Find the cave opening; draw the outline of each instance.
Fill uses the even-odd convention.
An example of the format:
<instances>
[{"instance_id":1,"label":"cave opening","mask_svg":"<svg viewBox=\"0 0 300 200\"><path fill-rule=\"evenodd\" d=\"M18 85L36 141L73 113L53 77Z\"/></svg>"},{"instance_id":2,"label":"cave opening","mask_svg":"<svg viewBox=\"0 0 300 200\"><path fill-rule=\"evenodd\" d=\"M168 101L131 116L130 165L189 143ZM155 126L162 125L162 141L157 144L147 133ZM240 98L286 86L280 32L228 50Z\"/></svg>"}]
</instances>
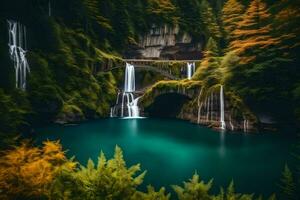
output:
<instances>
[{"instance_id":1,"label":"cave opening","mask_svg":"<svg viewBox=\"0 0 300 200\"><path fill-rule=\"evenodd\" d=\"M175 118L180 112L184 103L185 103L191 99L187 96L181 94L175 93L166 93L168 94L164 94L157 96L154 100L154 101L149 107L145 108L145 113L150 117L154 117L171 118Z\"/></svg>"}]
</instances>

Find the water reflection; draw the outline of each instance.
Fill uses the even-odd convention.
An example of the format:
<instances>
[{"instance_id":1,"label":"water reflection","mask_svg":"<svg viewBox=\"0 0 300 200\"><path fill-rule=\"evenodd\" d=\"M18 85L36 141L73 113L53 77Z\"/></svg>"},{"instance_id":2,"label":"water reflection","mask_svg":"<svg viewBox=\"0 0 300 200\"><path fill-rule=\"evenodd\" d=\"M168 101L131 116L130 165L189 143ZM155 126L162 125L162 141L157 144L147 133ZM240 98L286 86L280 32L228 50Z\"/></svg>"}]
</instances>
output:
<instances>
[{"instance_id":1,"label":"water reflection","mask_svg":"<svg viewBox=\"0 0 300 200\"><path fill-rule=\"evenodd\" d=\"M225 133L226 135L225 130L221 130L223 131L220 131L220 144L219 153L221 157L224 157L226 148L225 145Z\"/></svg>"}]
</instances>

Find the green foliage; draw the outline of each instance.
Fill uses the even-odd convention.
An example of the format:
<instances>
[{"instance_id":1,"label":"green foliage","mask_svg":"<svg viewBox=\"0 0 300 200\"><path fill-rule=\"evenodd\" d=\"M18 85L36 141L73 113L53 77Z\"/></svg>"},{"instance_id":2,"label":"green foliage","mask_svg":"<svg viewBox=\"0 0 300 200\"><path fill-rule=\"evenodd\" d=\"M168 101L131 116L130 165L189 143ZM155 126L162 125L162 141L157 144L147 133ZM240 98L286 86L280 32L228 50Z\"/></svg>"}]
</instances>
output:
<instances>
[{"instance_id":1,"label":"green foliage","mask_svg":"<svg viewBox=\"0 0 300 200\"><path fill-rule=\"evenodd\" d=\"M225 192L223 188L221 188L220 194L214 197L213 200L252 200L254 195L252 194L240 194L235 192L234 185L233 181L232 180Z\"/></svg>"},{"instance_id":2,"label":"green foliage","mask_svg":"<svg viewBox=\"0 0 300 200\"><path fill-rule=\"evenodd\" d=\"M16 91L10 96L4 93L4 92L1 88L0 91L0 136L2 140L8 136L5 134L11 134L11 133L15 134L18 133L19 129L24 126L27 125L26 118L27 115L30 109L29 103L26 99L26 95L22 92L20 91ZM24 98L24 100L21 99ZM3 142L3 140L0 141Z\"/></svg>"},{"instance_id":3,"label":"green foliage","mask_svg":"<svg viewBox=\"0 0 300 200\"><path fill-rule=\"evenodd\" d=\"M177 195L179 200L195 200L200 199L207 200L211 200L212 198L208 193L211 187L212 187L212 183L213 181L211 180L207 183L200 181L200 178L198 174L196 172L188 182L184 182L184 186L182 187L175 185L173 188Z\"/></svg>"},{"instance_id":4,"label":"green foliage","mask_svg":"<svg viewBox=\"0 0 300 200\"><path fill-rule=\"evenodd\" d=\"M200 65L197 69L194 76L193 75L193 79L198 80L202 80L206 82L210 85L218 84L218 83L222 82L222 79L224 75L220 69L220 63L222 58L220 57L219 48L215 40L211 37L210 37L207 43L205 53L204 51L204 56L205 56Z\"/></svg>"},{"instance_id":5,"label":"green foliage","mask_svg":"<svg viewBox=\"0 0 300 200\"><path fill-rule=\"evenodd\" d=\"M59 112L61 109L63 105L63 101L56 88L51 85L46 85L35 88L35 90L31 91L30 101L33 109L39 116L43 116L41 117L46 120L50 120L54 118Z\"/></svg>"},{"instance_id":6,"label":"green foliage","mask_svg":"<svg viewBox=\"0 0 300 200\"><path fill-rule=\"evenodd\" d=\"M292 200L297 199L296 194L296 187L292 172L290 170L288 166L289 165L285 165L284 169L282 173L282 176L281 181L279 186L281 189L281 194L284 199L288 200Z\"/></svg>"},{"instance_id":7,"label":"green foliage","mask_svg":"<svg viewBox=\"0 0 300 200\"><path fill-rule=\"evenodd\" d=\"M165 188L161 188L157 193L154 188L155 187L149 186L147 187L147 191L146 193L142 192L138 192L131 198L133 199L140 200L138 199L149 200L169 200L171 196L170 194L165 194Z\"/></svg>"},{"instance_id":8,"label":"green foliage","mask_svg":"<svg viewBox=\"0 0 300 200\"><path fill-rule=\"evenodd\" d=\"M62 199L83 200L121 199L138 200L167 200L171 199L171 194L167 194L165 188L161 188L156 192L153 186L148 186L146 191L141 191L137 188L142 184L146 172L138 173L141 169L139 164L127 167L122 151L117 145L113 158L107 160L103 152L99 155L97 165L90 158L85 166L79 164L73 161L73 158L67 159L63 150L59 142L45 141L42 147L33 147L27 142L22 142L21 145L1 153L0 162L0 195L1 199L53 199L58 200ZM189 181L183 183L183 186L172 186L179 200L250 200L254 199L254 195L236 193L232 181L225 192L222 188L218 195L209 194L212 186L212 180L206 183L200 179L199 175L196 172ZM275 196L271 195L270 200L276 200Z\"/></svg>"},{"instance_id":9,"label":"green foliage","mask_svg":"<svg viewBox=\"0 0 300 200\"><path fill-rule=\"evenodd\" d=\"M222 36L219 24L218 23L217 18L210 4L209 4L207 0L202 0L201 5L201 13L204 25L205 25L206 31L208 37L219 38Z\"/></svg>"},{"instance_id":10,"label":"green foliage","mask_svg":"<svg viewBox=\"0 0 300 200\"><path fill-rule=\"evenodd\" d=\"M93 160L89 160L86 167L81 166L75 170L68 171L68 170L62 172L56 179L52 188L51 197L53 199L124 199L130 199L135 195L137 186L139 186L142 182L146 172L136 175L137 172L140 171L140 165L135 165L128 168L126 166L121 149L116 146L114 157L113 159L107 160L102 152L98 159L98 163L95 167ZM150 188L150 192L155 195L154 191ZM162 189L162 191L156 195L164 194Z\"/></svg>"}]
</instances>

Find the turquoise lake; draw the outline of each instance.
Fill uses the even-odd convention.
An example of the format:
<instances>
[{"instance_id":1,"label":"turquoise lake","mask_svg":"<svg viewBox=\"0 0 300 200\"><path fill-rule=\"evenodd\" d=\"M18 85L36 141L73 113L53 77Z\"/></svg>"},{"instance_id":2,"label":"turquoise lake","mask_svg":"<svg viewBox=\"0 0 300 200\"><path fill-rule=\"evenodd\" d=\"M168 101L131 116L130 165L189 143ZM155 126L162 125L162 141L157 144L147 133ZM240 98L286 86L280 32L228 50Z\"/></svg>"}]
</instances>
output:
<instances>
[{"instance_id":1,"label":"turquoise lake","mask_svg":"<svg viewBox=\"0 0 300 200\"><path fill-rule=\"evenodd\" d=\"M243 133L222 133L200 126L183 121L178 120L158 119L147 118L143 119L119 119L113 118L85 122L78 125L68 126L53 125L37 129L38 134L36 142L40 144L42 140L60 140L69 157L75 156L78 161L85 165L89 157L96 161L101 150L104 152L107 158L112 158L115 146L118 145L122 148L127 165L130 166L134 164L140 163L142 170L148 170L142 187L151 184L156 187L165 186L168 191L172 191L170 185L176 184L180 184L192 177L193 173L197 172L201 178L207 181L214 177L214 183L213 192L217 192L221 186L227 186L231 180L234 180L237 192L255 193L268 195L278 190L277 185L280 179L281 173L286 162L290 162L294 142L293 138L283 136L282 134L268 133L247 134Z\"/></svg>"}]
</instances>

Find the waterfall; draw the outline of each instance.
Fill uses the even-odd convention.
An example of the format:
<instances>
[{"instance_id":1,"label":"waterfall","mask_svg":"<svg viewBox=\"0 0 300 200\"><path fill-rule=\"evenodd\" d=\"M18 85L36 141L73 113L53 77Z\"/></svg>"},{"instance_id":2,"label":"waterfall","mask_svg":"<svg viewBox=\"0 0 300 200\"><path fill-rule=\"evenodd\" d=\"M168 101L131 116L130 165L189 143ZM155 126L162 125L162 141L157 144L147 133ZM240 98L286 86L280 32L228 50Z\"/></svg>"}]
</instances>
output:
<instances>
[{"instance_id":1,"label":"waterfall","mask_svg":"<svg viewBox=\"0 0 300 200\"><path fill-rule=\"evenodd\" d=\"M111 107L110 112L110 116L111 118L115 115L113 115L113 109L114 111L113 107Z\"/></svg>"},{"instance_id":2,"label":"waterfall","mask_svg":"<svg viewBox=\"0 0 300 200\"><path fill-rule=\"evenodd\" d=\"M126 63L125 80L124 91L127 92L134 92L135 90L135 73L134 66L130 64Z\"/></svg>"},{"instance_id":3,"label":"waterfall","mask_svg":"<svg viewBox=\"0 0 300 200\"><path fill-rule=\"evenodd\" d=\"M131 116L129 117L136 118L140 117L138 104L138 100L141 98L139 97L137 98L132 101L130 109L131 109Z\"/></svg>"},{"instance_id":4,"label":"waterfall","mask_svg":"<svg viewBox=\"0 0 300 200\"><path fill-rule=\"evenodd\" d=\"M220 120L221 126L220 128L223 130L227 129L226 128L225 118L224 109L224 96L223 85L221 85L220 92L220 114L221 112L220 116Z\"/></svg>"},{"instance_id":5,"label":"waterfall","mask_svg":"<svg viewBox=\"0 0 300 200\"><path fill-rule=\"evenodd\" d=\"M138 105L138 100L139 102L140 97L134 98L135 86L135 71L134 66L128 63L126 63L125 76L124 88L124 92L122 93L118 92L116 103L111 112L110 117L114 117L118 116L117 108L121 108L121 112L120 116L124 118L138 118L140 117L140 113ZM122 95L121 99L121 103L120 100L120 95Z\"/></svg>"},{"instance_id":6,"label":"waterfall","mask_svg":"<svg viewBox=\"0 0 300 200\"><path fill-rule=\"evenodd\" d=\"M203 89L202 86L199 94L198 97L198 105L197 103L198 107L198 116L197 123L200 124L201 119L200 121L201 117L201 111L203 103L202 104L201 98Z\"/></svg>"},{"instance_id":7,"label":"waterfall","mask_svg":"<svg viewBox=\"0 0 300 200\"><path fill-rule=\"evenodd\" d=\"M244 119L243 126L244 126L243 129L244 127L244 132L248 132L248 125L249 123L247 119Z\"/></svg>"},{"instance_id":8,"label":"waterfall","mask_svg":"<svg viewBox=\"0 0 300 200\"><path fill-rule=\"evenodd\" d=\"M230 114L230 120L229 121L231 128L232 131L234 131L234 125L232 123L232 118Z\"/></svg>"},{"instance_id":9,"label":"waterfall","mask_svg":"<svg viewBox=\"0 0 300 200\"><path fill-rule=\"evenodd\" d=\"M27 71L29 74L30 70L26 56L27 50L26 31L26 27L19 23L14 21L8 20L8 22L9 44L8 42L10 56L14 64L16 81L16 88L19 88L25 91L26 87L26 79Z\"/></svg>"},{"instance_id":10,"label":"waterfall","mask_svg":"<svg viewBox=\"0 0 300 200\"><path fill-rule=\"evenodd\" d=\"M187 78L190 80L192 77L195 71L195 62L191 63L187 63Z\"/></svg>"},{"instance_id":11,"label":"waterfall","mask_svg":"<svg viewBox=\"0 0 300 200\"><path fill-rule=\"evenodd\" d=\"M207 113L206 120L208 122L209 122L210 112L211 112L210 109L210 103L211 99L210 95L207 99L207 103L208 101L207 106L207 111L206 115Z\"/></svg>"},{"instance_id":12,"label":"waterfall","mask_svg":"<svg viewBox=\"0 0 300 200\"><path fill-rule=\"evenodd\" d=\"M212 91L211 96L211 120L214 120L213 114L214 112L214 94Z\"/></svg>"}]
</instances>

